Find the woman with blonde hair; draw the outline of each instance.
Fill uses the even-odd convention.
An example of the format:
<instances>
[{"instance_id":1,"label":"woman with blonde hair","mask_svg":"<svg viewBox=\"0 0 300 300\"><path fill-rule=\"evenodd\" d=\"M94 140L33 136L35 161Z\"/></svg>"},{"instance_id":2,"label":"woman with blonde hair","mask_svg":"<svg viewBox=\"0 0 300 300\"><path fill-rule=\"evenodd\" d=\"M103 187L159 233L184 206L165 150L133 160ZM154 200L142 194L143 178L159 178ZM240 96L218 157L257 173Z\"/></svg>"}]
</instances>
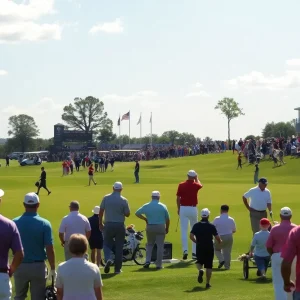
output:
<instances>
[{"instance_id":1,"label":"woman with blonde hair","mask_svg":"<svg viewBox=\"0 0 300 300\"><path fill-rule=\"evenodd\" d=\"M86 236L79 234L72 234L69 240L69 250L73 257L69 260L60 264L57 271L56 287L57 289L57 300L103 300L102 287L103 286L100 272L98 266L86 260L85 257L88 247L88 242Z\"/></svg>"}]
</instances>

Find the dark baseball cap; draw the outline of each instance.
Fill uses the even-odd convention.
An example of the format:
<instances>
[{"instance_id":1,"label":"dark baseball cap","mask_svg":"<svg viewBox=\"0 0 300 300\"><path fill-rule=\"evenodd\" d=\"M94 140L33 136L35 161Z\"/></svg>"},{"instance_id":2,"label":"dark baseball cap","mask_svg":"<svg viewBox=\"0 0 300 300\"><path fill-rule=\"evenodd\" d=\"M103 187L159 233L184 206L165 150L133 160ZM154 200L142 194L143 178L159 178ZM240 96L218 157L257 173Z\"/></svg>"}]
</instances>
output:
<instances>
[{"instance_id":1,"label":"dark baseball cap","mask_svg":"<svg viewBox=\"0 0 300 300\"><path fill-rule=\"evenodd\" d=\"M260 178L258 182L264 184L268 184L268 182L266 178L262 177L263 178Z\"/></svg>"},{"instance_id":2,"label":"dark baseball cap","mask_svg":"<svg viewBox=\"0 0 300 300\"><path fill-rule=\"evenodd\" d=\"M79 210L79 208L80 206L78 201L72 201L70 204L69 208L70 206L70 208Z\"/></svg>"}]
</instances>

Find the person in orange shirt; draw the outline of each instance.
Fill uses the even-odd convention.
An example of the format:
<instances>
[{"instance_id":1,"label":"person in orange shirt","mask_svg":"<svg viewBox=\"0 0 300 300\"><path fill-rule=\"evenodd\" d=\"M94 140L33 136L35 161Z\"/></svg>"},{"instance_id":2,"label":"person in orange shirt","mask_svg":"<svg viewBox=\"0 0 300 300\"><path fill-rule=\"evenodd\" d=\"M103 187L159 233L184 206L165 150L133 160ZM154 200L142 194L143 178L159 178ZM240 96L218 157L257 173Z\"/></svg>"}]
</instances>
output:
<instances>
[{"instance_id":1,"label":"person in orange shirt","mask_svg":"<svg viewBox=\"0 0 300 300\"><path fill-rule=\"evenodd\" d=\"M63 173L62 176L68 175L67 170L67 162L64 160L62 164L63 169Z\"/></svg>"},{"instance_id":2,"label":"person in orange shirt","mask_svg":"<svg viewBox=\"0 0 300 300\"><path fill-rule=\"evenodd\" d=\"M95 184L94 185L98 184L94 181L94 176L93 178L94 172L94 168L92 162L89 166L88 172L89 180L89 184L88 184L90 187L91 181Z\"/></svg>"}]
</instances>

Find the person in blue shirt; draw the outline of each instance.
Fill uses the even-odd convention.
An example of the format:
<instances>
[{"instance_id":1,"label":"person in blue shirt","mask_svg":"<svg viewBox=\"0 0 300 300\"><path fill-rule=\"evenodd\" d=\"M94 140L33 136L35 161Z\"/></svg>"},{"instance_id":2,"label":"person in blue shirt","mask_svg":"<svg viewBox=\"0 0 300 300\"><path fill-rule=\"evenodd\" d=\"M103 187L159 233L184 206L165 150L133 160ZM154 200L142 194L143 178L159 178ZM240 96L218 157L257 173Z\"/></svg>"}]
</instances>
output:
<instances>
[{"instance_id":1,"label":"person in blue shirt","mask_svg":"<svg viewBox=\"0 0 300 300\"><path fill-rule=\"evenodd\" d=\"M260 231L255 233L251 244L250 252L250 256L252 256L253 255L253 251L254 249L254 259L258 269L258 273L257 274L261 276L261 279L266 279L266 272L268 268L270 260L270 255L267 249L266 245L268 238L270 234L269 230L270 224L271 226L270 221L266 218L262 218L260 221L260 226L261 230Z\"/></svg>"},{"instance_id":2,"label":"person in blue shirt","mask_svg":"<svg viewBox=\"0 0 300 300\"><path fill-rule=\"evenodd\" d=\"M170 220L169 213L167 208L164 204L160 202L160 191L152 191L152 201L144 205L136 211L136 216L141 219L145 221L147 225L146 228L147 239L146 254L146 263L143 268L149 268L151 261L152 251L155 244L157 245L157 254L156 267L158 270L162 269L162 262L163 258L164 246L165 237L169 230Z\"/></svg>"},{"instance_id":3,"label":"person in blue shirt","mask_svg":"<svg viewBox=\"0 0 300 300\"><path fill-rule=\"evenodd\" d=\"M24 259L14 274L15 290L15 299L26 299L29 287L30 285L31 299L34 300L40 300L45 298L45 291L47 275L50 280L52 279L55 281L56 274L55 269L55 256L53 244L52 228L49 221L39 216L37 212L40 204L38 195L32 192L25 195L24 201L25 213L17 218L13 219L19 231L24 250ZM51 269L48 273L45 261L48 260Z\"/></svg>"}]
</instances>

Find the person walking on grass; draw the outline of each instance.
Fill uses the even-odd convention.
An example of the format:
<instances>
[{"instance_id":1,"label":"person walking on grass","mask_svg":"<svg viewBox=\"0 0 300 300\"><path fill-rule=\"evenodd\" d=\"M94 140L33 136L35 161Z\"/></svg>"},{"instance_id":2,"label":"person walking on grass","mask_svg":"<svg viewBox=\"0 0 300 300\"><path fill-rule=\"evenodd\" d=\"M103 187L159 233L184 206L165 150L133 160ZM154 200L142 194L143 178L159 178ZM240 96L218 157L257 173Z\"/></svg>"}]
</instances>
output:
<instances>
[{"instance_id":1,"label":"person walking on grass","mask_svg":"<svg viewBox=\"0 0 300 300\"><path fill-rule=\"evenodd\" d=\"M281 254L285 244L290 232L294 228L298 226L292 223L291 224L292 212L289 207L283 207L280 211L280 215L281 223L276 225L272 227L269 237L266 244L267 249L271 257L272 276L275 296L275 300L292 300L292 293L285 293L283 286L284 285L283 280L281 273L281 267L282 261ZM295 276L295 266L292 266L292 272L291 279L294 280Z\"/></svg>"},{"instance_id":2,"label":"person walking on grass","mask_svg":"<svg viewBox=\"0 0 300 300\"><path fill-rule=\"evenodd\" d=\"M221 239L222 239L222 244L217 243L219 242L214 243L215 254L219 261L218 269L221 269L224 265L226 270L230 269L231 258L231 254L233 242L233 235L236 231L236 225L234 219L228 215L229 209L229 205L222 205L220 211L220 216L216 217L213 222Z\"/></svg>"},{"instance_id":3,"label":"person walking on grass","mask_svg":"<svg viewBox=\"0 0 300 300\"><path fill-rule=\"evenodd\" d=\"M272 200L270 191L267 188L268 182L266 178L260 178L258 182L258 186L252 188L247 192L243 196L243 202L250 214L250 218L253 235L260 230L260 220L263 218L267 218L267 208L271 217L273 216L272 209ZM248 198L251 199L248 204Z\"/></svg>"},{"instance_id":4,"label":"person walking on grass","mask_svg":"<svg viewBox=\"0 0 300 300\"><path fill-rule=\"evenodd\" d=\"M259 180L259 165L256 161L255 165L254 178L254 184L257 184Z\"/></svg>"},{"instance_id":5,"label":"person walking on grass","mask_svg":"<svg viewBox=\"0 0 300 300\"><path fill-rule=\"evenodd\" d=\"M197 259L196 262L196 266L199 272L198 275L198 282L201 283L203 282L203 277L204 273L203 266L206 270L206 287L208 290L211 286L210 283L212 272L214 254L213 237L220 245L222 241L218 233L216 228L213 224L209 222L209 218L210 212L207 207L201 210L201 220L192 227L190 234L190 238L196 246L196 255Z\"/></svg>"},{"instance_id":6,"label":"person walking on grass","mask_svg":"<svg viewBox=\"0 0 300 300\"><path fill-rule=\"evenodd\" d=\"M69 244L69 251L72 256L68 261L62 263L58 266L56 283L57 293L57 300L73 300L77 299L94 300L103 300L102 286L103 286L100 272L98 266L90 262L85 259L88 247L88 242L85 235L77 234L70 235Z\"/></svg>"},{"instance_id":7,"label":"person walking on grass","mask_svg":"<svg viewBox=\"0 0 300 300\"><path fill-rule=\"evenodd\" d=\"M254 257L255 262L258 270L258 274L260 274L260 278L264 280L266 279L266 274L270 261L270 255L268 251L267 250L266 244L270 234L269 230L268 230L270 226L270 221L266 218L262 218L260 221L260 226L261 230L260 231L255 233L253 237L250 249L250 251L249 255Z\"/></svg>"},{"instance_id":8,"label":"person walking on grass","mask_svg":"<svg viewBox=\"0 0 300 300\"><path fill-rule=\"evenodd\" d=\"M21 238L19 232L15 223L1 215L0 216L0 234L1 238L0 255L0 300L10 300L12 295L12 286L10 278L14 273L18 267L21 263L24 256L23 247L21 242ZM13 257L11 264L9 261L9 253L12 249ZM4 191L0 188L0 205L3 195L4 197Z\"/></svg>"},{"instance_id":9,"label":"person walking on grass","mask_svg":"<svg viewBox=\"0 0 300 300\"><path fill-rule=\"evenodd\" d=\"M51 192L47 187L46 180L46 176L47 178L46 172L44 167L41 168L41 173L39 183L38 189L36 194L39 195L39 192L41 188L44 188L48 193L49 196L51 193Z\"/></svg>"},{"instance_id":10,"label":"person walking on grass","mask_svg":"<svg viewBox=\"0 0 300 300\"><path fill-rule=\"evenodd\" d=\"M65 261L69 260L72 256L69 251L69 247L68 245L71 234L83 234L89 239L91 235L91 227L89 221L86 216L79 213L80 206L78 201L72 201L69 206L70 213L62 219L59 229L59 238L61 242L61 246L64 247L65 257Z\"/></svg>"},{"instance_id":11,"label":"person walking on grass","mask_svg":"<svg viewBox=\"0 0 300 300\"><path fill-rule=\"evenodd\" d=\"M238 162L237 171L239 167L241 170L242 168L242 153L240 150L238 153L238 157L237 158Z\"/></svg>"},{"instance_id":12,"label":"person walking on grass","mask_svg":"<svg viewBox=\"0 0 300 300\"><path fill-rule=\"evenodd\" d=\"M196 224L198 220L198 213L197 209L198 199L198 192L203 186L199 180L197 174L194 170L190 170L187 174L188 179L185 181L180 183L177 190L177 200L176 198L177 206L177 210L180 220L181 238L183 254L183 260L186 260L188 257L188 227L192 228ZM194 242L192 245L192 258L196 260L196 245Z\"/></svg>"},{"instance_id":13,"label":"person walking on grass","mask_svg":"<svg viewBox=\"0 0 300 300\"><path fill-rule=\"evenodd\" d=\"M162 264L164 248L165 235L169 233L170 220L169 213L167 208L164 204L160 202L160 191L152 191L152 198L151 202L147 203L141 207L136 211L136 216L146 222L147 245L146 248L146 263L143 268L149 268L151 261L152 251L155 244L157 245L156 265L156 269L159 270L163 268Z\"/></svg>"},{"instance_id":14,"label":"person walking on grass","mask_svg":"<svg viewBox=\"0 0 300 300\"><path fill-rule=\"evenodd\" d=\"M134 172L135 179L135 183L139 183L139 177L140 165L138 160L134 161L136 162Z\"/></svg>"},{"instance_id":15,"label":"person walking on grass","mask_svg":"<svg viewBox=\"0 0 300 300\"><path fill-rule=\"evenodd\" d=\"M90 224L91 230L91 234L89 240L89 244L91 251L91 261L97 265L98 266L103 265L102 260L101 252L103 248L103 235L99 228L99 217L100 207L96 205L92 211L94 215L88 218Z\"/></svg>"},{"instance_id":16,"label":"person walking on grass","mask_svg":"<svg viewBox=\"0 0 300 300\"><path fill-rule=\"evenodd\" d=\"M94 168L92 162L89 166L88 172L89 180L89 184L88 184L90 187L91 181L94 183L95 186L97 184L94 179Z\"/></svg>"},{"instance_id":17,"label":"person walking on grass","mask_svg":"<svg viewBox=\"0 0 300 300\"><path fill-rule=\"evenodd\" d=\"M13 219L20 233L21 239L24 249L24 258L22 262L16 270L14 274L15 290L15 300L26 300L29 287L30 287L31 300L40 300L45 298L45 291L47 276L48 272L48 280L55 280L56 276L55 265L55 254L53 244L52 228L50 222L38 215L38 211L40 204L39 197L34 193L29 193L25 195L24 200L25 213L19 217ZM47 271L46 261L47 259L50 266L50 271Z\"/></svg>"},{"instance_id":18,"label":"person walking on grass","mask_svg":"<svg viewBox=\"0 0 300 300\"><path fill-rule=\"evenodd\" d=\"M99 229L103 232L104 240L104 252L106 264L104 270L105 274L110 272L110 268L113 263L111 259L111 254L114 247L115 249L115 259L114 264L115 270L115 274L119 274L122 272L123 252L123 248L126 230L125 229L125 217L130 217L130 210L127 199L121 195L122 190L123 186L121 182L115 182L113 186L113 192L110 194L105 196L102 201L100 205L99 220ZM103 223L103 218L105 221L105 226Z\"/></svg>"}]
</instances>

